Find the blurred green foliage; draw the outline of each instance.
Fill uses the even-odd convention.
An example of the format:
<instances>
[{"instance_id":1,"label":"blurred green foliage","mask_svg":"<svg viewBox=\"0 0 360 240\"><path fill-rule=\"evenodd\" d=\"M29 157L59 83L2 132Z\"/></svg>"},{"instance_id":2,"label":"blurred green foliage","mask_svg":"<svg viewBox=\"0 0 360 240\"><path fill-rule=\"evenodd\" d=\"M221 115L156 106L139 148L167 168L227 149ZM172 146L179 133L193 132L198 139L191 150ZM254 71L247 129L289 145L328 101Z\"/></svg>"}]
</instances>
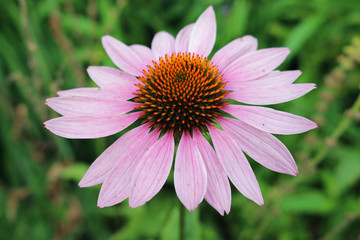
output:
<instances>
[{"instance_id":1,"label":"blurred green foliage","mask_svg":"<svg viewBox=\"0 0 360 240\"><path fill-rule=\"evenodd\" d=\"M204 0L200 1L182 0L118 0L108 1L84 0L80 1L52 0L3 0L0 9L0 218L0 239L179 239L179 205L171 177L158 195L144 206L130 210L126 201L114 207L102 209L96 207L99 186L85 189L78 188L77 184L91 162L119 136L93 140L69 140L58 137L45 130L42 123L57 115L43 104L46 98L55 96L56 91L77 87L94 86L86 74L86 68L91 65L114 66L101 46L101 36L109 34L128 44L143 44L149 46L156 31L165 30L175 35L185 24L192 23L209 4L214 5L218 24L216 50L235 38L250 34L258 38L260 48L286 46L293 51L280 69L300 69L304 72L297 82L316 82L318 89L293 102L276 105L275 108L311 118L319 124L319 128L305 134L279 137L294 155L299 167L300 174L296 177L277 174L262 167L250 160L263 192L265 203L261 208L245 198L233 188L232 210L228 216L222 217L204 201L195 212L185 212L185 239L278 239L282 240L309 239L357 239L360 234L360 102L359 98L360 60L360 2L356 0L316 0L312 1L292 0Z\"/></svg>"}]
</instances>

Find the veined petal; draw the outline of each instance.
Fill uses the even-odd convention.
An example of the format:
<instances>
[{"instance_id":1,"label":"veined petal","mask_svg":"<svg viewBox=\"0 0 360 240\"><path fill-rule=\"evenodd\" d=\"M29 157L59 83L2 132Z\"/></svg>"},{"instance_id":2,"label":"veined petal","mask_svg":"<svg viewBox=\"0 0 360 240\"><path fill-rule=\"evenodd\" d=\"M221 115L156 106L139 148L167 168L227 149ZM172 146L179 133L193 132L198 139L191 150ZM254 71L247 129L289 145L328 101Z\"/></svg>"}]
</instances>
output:
<instances>
[{"instance_id":1,"label":"veined petal","mask_svg":"<svg viewBox=\"0 0 360 240\"><path fill-rule=\"evenodd\" d=\"M286 57L291 51L287 48L269 48L250 52L246 54L239 58L222 71L225 80L230 81L234 79L240 81L245 81L255 79L269 73L277 67L284 61Z\"/></svg>"},{"instance_id":2,"label":"veined petal","mask_svg":"<svg viewBox=\"0 0 360 240\"><path fill-rule=\"evenodd\" d=\"M93 87L87 87L85 88L77 88L66 90L58 91L57 94L58 96L63 97L94 97L99 98L106 97L109 91L101 88Z\"/></svg>"},{"instance_id":3,"label":"veined petal","mask_svg":"<svg viewBox=\"0 0 360 240\"><path fill-rule=\"evenodd\" d=\"M134 109L138 104L133 102L123 101L119 101L107 99L102 99L86 97L57 97L53 98L46 99L46 104L61 115L72 117L89 116L110 116L123 114L128 112Z\"/></svg>"},{"instance_id":4,"label":"veined petal","mask_svg":"<svg viewBox=\"0 0 360 240\"><path fill-rule=\"evenodd\" d=\"M215 43L216 35L216 24L215 13L212 6L209 6L199 17L195 23L194 27L191 33L189 45L189 52L193 52L200 55L206 57L210 54Z\"/></svg>"},{"instance_id":5,"label":"veined petal","mask_svg":"<svg viewBox=\"0 0 360 240\"><path fill-rule=\"evenodd\" d=\"M136 168L133 176L131 185L132 189L130 194L129 201L130 207L137 207L143 205L159 192L162 187L165 183L170 171L174 155L174 138L171 133L167 133L159 140L153 145L149 149L141 158Z\"/></svg>"},{"instance_id":6,"label":"veined petal","mask_svg":"<svg viewBox=\"0 0 360 240\"><path fill-rule=\"evenodd\" d=\"M172 35L167 32L163 31L156 33L153 39L151 44L151 48L156 58L157 59L162 56L163 58L166 54L170 56L173 53L175 53L175 39Z\"/></svg>"},{"instance_id":7,"label":"veined petal","mask_svg":"<svg viewBox=\"0 0 360 240\"><path fill-rule=\"evenodd\" d=\"M117 69L109 67L95 66L90 66L92 67L88 67L87 71L92 80L99 86L103 88L125 88L130 90L128 91L132 91L137 88L135 88L135 83L138 81L135 77Z\"/></svg>"},{"instance_id":8,"label":"veined petal","mask_svg":"<svg viewBox=\"0 0 360 240\"><path fill-rule=\"evenodd\" d=\"M226 90L237 90L248 87L249 88L255 88L272 87L285 85L289 85L295 81L301 74L301 71L297 70L292 70L294 71L273 71L259 78L253 80L247 81L243 81L240 79L230 79L226 85L226 87L225 85Z\"/></svg>"},{"instance_id":9,"label":"veined petal","mask_svg":"<svg viewBox=\"0 0 360 240\"><path fill-rule=\"evenodd\" d=\"M230 212L231 202L231 188L226 174L214 150L209 143L201 134L199 131L194 131L193 139L196 145L200 152L205 164L207 175L207 190L205 196L206 201L218 211L223 216L225 211L227 214Z\"/></svg>"},{"instance_id":10,"label":"veined petal","mask_svg":"<svg viewBox=\"0 0 360 240\"><path fill-rule=\"evenodd\" d=\"M88 138L98 138L108 136L119 132L137 120L140 114L137 112L135 113L102 117L61 117L50 120L44 123L46 128L55 134L67 138L77 139Z\"/></svg>"},{"instance_id":11,"label":"veined petal","mask_svg":"<svg viewBox=\"0 0 360 240\"><path fill-rule=\"evenodd\" d=\"M258 204L263 206L263 199L259 185L250 165L245 156L241 150L239 146L232 137L222 130L215 128L210 127L209 130L217 155L224 169L231 181L240 192L246 197Z\"/></svg>"},{"instance_id":12,"label":"veined petal","mask_svg":"<svg viewBox=\"0 0 360 240\"><path fill-rule=\"evenodd\" d=\"M190 37L192 31L194 27L194 23L192 24L190 24L181 29L177 35L175 41L175 49L176 53L181 52L188 52L189 47Z\"/></svg>"},{"instance_id":13,"label":"veined petal","mask_svg":"<svg viewBox=\"0 0 360 240\"><path fill-rule=\"evenodd\" d=\"M120 41L108 35L102 37L103 46L108 55L111 59L118 67L126 72L135 76L139 76L142 75L142 70L146 68L146 65L135 51Z\"/></svg>"},{"instance_id":14,"label":"veined petal","mask_svg":"<svg viewBox=\"0 0 360 240\"><path fill-rule=\"evenodd\" d=\"M81 180L79 184L80 187L87 187L96 185L102 183L113 168L118 162L127 151L131 144L138 141L140 134L146 134L147 128L148 127L140 126L126 133L117 140L100 155L91 165L84 176Z\"/></svg>"},{"instance_id":15,"label":"veined petal","mask_svg":"<svg viewBox=\"0 0 360 240\"><path fill-rule=\"evenodd\" d=\"M214 54L214 55L211 61L221 69L225 69L228 66L233 62L243 55L249 52L255 51L257 48L258 43L256 38L252 37L253 36L246 35L246 36L234 40L226 45Z\"/></svg>"},{"instance_id":16,"label":"veined petal","mask_svg":"<svg viewBox=\"0 0 360 240\"><path fill-rule=\"evenodd\" d=\"M293 175L297 175L298 173L297 167L295 162L291 154L287 148L276 138L270 134L263 131L257 129L241 121L235 119L225 118L220 118L219 121L220 125L234 138L240 147L242 149L252 158L259 163L269 169L278 172Z\"/></svg>"},{"instance_id":17,"label":"veined petal","mask_svg":"<svg viewBox=\"0 0 360 240\"><path fill-rule=\"evenodd\" d=\"M148 65L152 65L152 62L156 60L155 56L152 50L148 47L143 45L135 44L133 45L131 45L130 48L142 59L143 67L144 67L142 70L146 69L147 64Z\"/></svg>"},{"instance_id":18,"label":"veined petal","mask_svg":"<svg viewBox=\"0 0 360 240\"><path fill-rule=\"evenodd\" d=\"M254 127L269 133L280 134L293 134L302 133L310 130L317 127L317 124L303 117L295 115L285 112L275 110L270 108L260 107L241 105L228 105L223 108L224 112L225 111L236 117L242 121Z\"/></svg>"},{"instance_id":19,"label":"veined petal","mask_svg":"<svg viewBox=\"0 0 360 240\"><path fill-rule=\"evenodd\" d=\"M261 105L266 105L282 103L296 99L304 95L317 87L315 84L305 83L300 84L294 84L278 86L260 87L245 87L229 93L226 98L234 99L241 102L248 104Z\"/></svg>"},{"instance_id":20,"label":"veined petal","mask_svg":"<svg viewBox=\"0 0 360 240\"><path fill-rule=\"evenodd\" d=\"M134 94L135 90L133 91L130 90L125 88L111 88L113 89L107 88L77 88L73 89L60 91L57 92L58 96L63 97L85 97L101 99L115 100L121 100L125 101L125 100L133 98L135 96Z\"/></svg>"},{"instance_id":21,"label":"veined petal","mask_svg":"<svg viewBox=\"0 0 360 240\"><path fill-rule=\"evenodd\" d=\"M189 211L193 211L199 204L203 199L205 195L207 187L207 176L205 166L203 160L199 151L191 138L188 134L183 134L178 147L175 162L174 177L175 189L178 196L180 200Z\"/></svg>"},{"instance_id":22,"label":"veined petal","mask_svg":"<svg viewBox=\"0 0 360 240\"><path fill-rule=\"evenodd\" d=\"M141 158L157 140L158 134L154 131L148 134L149 128L150 127L142 125L145 126L137 133L137 137L133 138L132 141L127 144L127 149L123 153L118 161L115 166L105 180L101 188L98 201L98 207L104 207L111 206L120 202L129 197L131 189L131 181L135 170L139 163Z\"/></svg>"}]
</instances>

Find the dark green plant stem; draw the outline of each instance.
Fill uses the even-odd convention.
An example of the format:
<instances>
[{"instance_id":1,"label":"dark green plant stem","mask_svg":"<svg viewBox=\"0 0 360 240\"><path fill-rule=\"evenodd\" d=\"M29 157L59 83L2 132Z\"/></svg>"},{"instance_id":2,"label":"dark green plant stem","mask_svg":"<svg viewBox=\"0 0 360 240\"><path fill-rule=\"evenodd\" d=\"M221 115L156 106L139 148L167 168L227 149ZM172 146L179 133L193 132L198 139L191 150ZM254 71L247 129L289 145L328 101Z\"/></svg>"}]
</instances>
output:
<instances>
[{"instance_id":1,"label":"dark green plant stem","mask_svg":"<svg viewBox=\"0 0 360 240\"><path fill-rule=\"evenodd\" d=\"M180 233L179 239L181 240L185 240L185 207L181 204L183 203L179 202L180 219L179 224L179 235Z\"/></svg>"}]
</instances>

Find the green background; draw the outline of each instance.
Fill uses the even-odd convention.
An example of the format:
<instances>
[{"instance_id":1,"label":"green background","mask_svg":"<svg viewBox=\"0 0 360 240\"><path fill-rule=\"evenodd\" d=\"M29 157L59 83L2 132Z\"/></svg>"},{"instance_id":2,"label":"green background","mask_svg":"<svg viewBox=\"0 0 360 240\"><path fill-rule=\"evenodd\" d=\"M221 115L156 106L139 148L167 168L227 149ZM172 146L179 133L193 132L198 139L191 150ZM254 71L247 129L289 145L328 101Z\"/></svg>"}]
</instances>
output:
<instances>
[{"instance_id":1,"label":"green background","mask_svg":"<svg viewBox=\"0 0 360 240\"><path fill-rule=\"evenodd\" d=\"M300 69L303 73L297 82L316 83L318 88L301 98L288 103L280 104L273 107L309 118L319 123L319 128L303 134L288 136L278 136L290 150L296 159L300 173L297 177L278 174L266 169L249 159L255 172L264 196L265 205L260 207L233 189L231 213L223 218L204 201L194 212L185 214L185 239L278 239L282 240L311 239L358 239L360 232L360 105L359 94L360 72L360 2L356 0L247 0L229 1L153 0L149 1L131 0L104 1L86 0L69 1L63 0L2 0L0 10L0 239L179 239L179 202L175 193L171 176L161 191L147 205L134 209L129 208L127 201L110 208L100 209L95 206L100 186L80 189L77 184L92 161L112 143L119 135L93 140L69 140L54 135L43 128L43 122L59 115L44 105L45 99L56 95L56 91L79 87L95 86L86 73L86 68L91 65L114 66L101 46L101 36L109 34L128 44L142 44L150 46L153 35L163 29L174 35L184 26L192 22L211 4L215 9L218 26L215 51L236 38L249 34L258 38L260 48L287 46L293 51L279 69Z\"/></svg>"}]
</instances>

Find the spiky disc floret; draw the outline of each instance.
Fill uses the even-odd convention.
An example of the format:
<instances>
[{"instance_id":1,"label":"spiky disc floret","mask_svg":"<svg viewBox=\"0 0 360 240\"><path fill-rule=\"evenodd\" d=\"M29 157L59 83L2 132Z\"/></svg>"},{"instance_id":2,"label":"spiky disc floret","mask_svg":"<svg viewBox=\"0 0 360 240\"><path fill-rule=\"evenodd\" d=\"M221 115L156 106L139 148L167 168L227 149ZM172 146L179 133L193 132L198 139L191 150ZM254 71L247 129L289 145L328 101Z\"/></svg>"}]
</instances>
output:
<instances>
[{"instance_id":1,"label":"spiky disc floret","mask_svg":"<svg viewBox=\"0 0 360 240\"><path fill-rule=\"evenodd\" d=\"M221 90L225 87L222 76L217 67L212 64L208 59L191 53L177 53L170 56L160 57L159 63L153 62L153 66L147 66L148 69L143 71L144 76L138 77L142 84L138 84L139 89L136 94L135 102L142 103L137 109L144 111L141 117L144 122L151 122L153 128L158 128L165 132L173 130L174 134L186 131L192 134L193 129L205 130L207 125L214 123L214 117L221 115L221 108L228 103L222 99L227 95L228 91Z\"/></svg>"}]
</instances>

